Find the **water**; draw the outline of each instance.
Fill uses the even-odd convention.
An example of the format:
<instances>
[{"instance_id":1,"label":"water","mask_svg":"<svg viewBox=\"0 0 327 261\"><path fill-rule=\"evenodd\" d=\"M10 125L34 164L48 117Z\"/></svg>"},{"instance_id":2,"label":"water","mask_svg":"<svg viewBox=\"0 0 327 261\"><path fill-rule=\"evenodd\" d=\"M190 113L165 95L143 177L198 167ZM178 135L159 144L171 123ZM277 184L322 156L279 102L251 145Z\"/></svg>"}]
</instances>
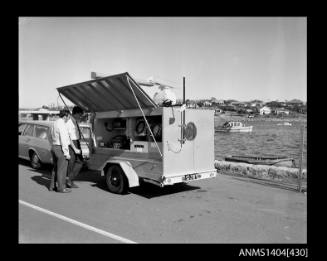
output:
<instances>
[{"instance_id":1,"label":"water","mask_svg":"<svg viewBox=\"0 0 327 261\"><path fill-rule=\"evenodd\" d=\"M254 120L245 122L246 127L247 126L253 125L253 131L248 133L229 133L215 132L215 159L222 159L228 155L239 155L246 156L250 155L259 156L287 156L295 159L296 166L299 166L300 157L301 135L300 130L302 125L307 123L305 122L291 121L292 126L277 125L279 123L283 123L283 121L274 121ZM307 132L305 127L304 132L304 138L303 157L302 164L303 168L306 168L307 162ZM217 121L215 118L215 127Z\"/></svg>"}]
</instances>

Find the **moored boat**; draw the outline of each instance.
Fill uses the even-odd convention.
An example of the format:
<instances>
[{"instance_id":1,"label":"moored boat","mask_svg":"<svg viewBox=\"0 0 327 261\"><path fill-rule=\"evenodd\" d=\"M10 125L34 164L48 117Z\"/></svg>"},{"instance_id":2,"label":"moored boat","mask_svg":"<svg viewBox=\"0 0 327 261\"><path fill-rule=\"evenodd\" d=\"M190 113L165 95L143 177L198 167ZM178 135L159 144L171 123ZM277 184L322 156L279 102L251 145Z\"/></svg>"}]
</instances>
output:
<instances>
[{"instance_id":1,"label":"moored boat","mask_svg":"<svg viewBox=\"0 0 327 261\"><path fill-rule=\"evenodd\" d=\"M253 126L245 126L242 122L232 121L226 121L222 126L218 127L215 128L215 132L251 132L253 128Z\"/></svg>"},{"instance_id":2,"label":"moored boat","mask_svg":"<svg viewBox=\"0 0 327 261\"><path fill-rule=\"evenodd\" d=\"M230 155L230 156L225 157L225 161L241 162L246 163L260 165L273 165L291 167L295 167L295 163L294 159L286 156L268 156L270 157L262 156L235 156Z\"/></svg>"},{"instance_id":3,"label":"moored boat","mask_svg":"<svg viewBox=\"0 0 327 261\"><path fill-rule=\"evenodd\" d=\"M282 123L278 123L277 125L291 126L293 125L289 122L284 122Z\"/></svg>"}]
</instances>

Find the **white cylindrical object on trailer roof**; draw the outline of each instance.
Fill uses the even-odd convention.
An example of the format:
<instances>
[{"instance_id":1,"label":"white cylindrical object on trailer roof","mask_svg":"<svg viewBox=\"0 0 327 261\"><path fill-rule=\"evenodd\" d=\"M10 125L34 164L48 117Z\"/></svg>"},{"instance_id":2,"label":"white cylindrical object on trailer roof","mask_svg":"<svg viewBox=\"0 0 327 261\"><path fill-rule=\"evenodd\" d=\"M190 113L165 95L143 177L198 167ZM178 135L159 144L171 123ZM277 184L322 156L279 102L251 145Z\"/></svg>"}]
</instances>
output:
<instances>
[{"instance_id":1,"label":"white cylindrical object on trailer roof","mask_svg":"<svg viewBox=\"0 0 327 261\"><path fill-rule=\"evenodd\" d=\"M164 90L159 90L159 91L155 93L153 98L154 102L160 106L165 102L167 102L171 101L171 104L174 105L176 104L176 96L174 92L170 89L162 89Z\"/></svg>"}]
</instances>

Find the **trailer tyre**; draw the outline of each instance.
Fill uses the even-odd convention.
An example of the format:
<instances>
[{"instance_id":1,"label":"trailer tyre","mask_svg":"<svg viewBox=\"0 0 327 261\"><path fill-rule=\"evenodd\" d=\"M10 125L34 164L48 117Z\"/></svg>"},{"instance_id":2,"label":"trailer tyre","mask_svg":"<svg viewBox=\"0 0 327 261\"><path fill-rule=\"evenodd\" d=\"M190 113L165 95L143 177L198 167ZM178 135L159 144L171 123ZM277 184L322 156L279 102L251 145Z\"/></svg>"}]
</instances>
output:
<instances>
[{"instance_id":1,"label":"trailer tyre","mask_svg":"<svg viewBox=\"0 0 327 261\"><path fill-rule=\"evenodd\" d=\"M108 169L105 176L106 180L106 183L109 191L116 194L125 194L127 191L128 183L127 179L120 166L116 165L113 165L108 168Z\"/></svg>"}]
</instances>

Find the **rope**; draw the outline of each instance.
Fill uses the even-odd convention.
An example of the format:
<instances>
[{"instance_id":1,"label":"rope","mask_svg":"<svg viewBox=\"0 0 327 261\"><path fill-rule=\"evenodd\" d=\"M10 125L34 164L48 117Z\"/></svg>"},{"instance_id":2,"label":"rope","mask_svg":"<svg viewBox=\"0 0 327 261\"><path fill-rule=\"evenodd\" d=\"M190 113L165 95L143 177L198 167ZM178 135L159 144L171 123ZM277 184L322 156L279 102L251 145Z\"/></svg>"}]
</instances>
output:
<instances>
[{"instance_id":1,"label":"rope","mask_svg":"<svg viewBox=\"0 0 327 261\"><path fill-rule=\"evenodd\" d=\"M127 81L132 92L138 105L139 109L140 109L144 119L146 123L152 137L158 150L161 157L162 157L162 154L159 147L153 134L150 127L148 122L143 111L139 102L135 94L133 89L130 84L129 79L128 75L127 77L126 75Z\"/></svg>"}]
</instances>

